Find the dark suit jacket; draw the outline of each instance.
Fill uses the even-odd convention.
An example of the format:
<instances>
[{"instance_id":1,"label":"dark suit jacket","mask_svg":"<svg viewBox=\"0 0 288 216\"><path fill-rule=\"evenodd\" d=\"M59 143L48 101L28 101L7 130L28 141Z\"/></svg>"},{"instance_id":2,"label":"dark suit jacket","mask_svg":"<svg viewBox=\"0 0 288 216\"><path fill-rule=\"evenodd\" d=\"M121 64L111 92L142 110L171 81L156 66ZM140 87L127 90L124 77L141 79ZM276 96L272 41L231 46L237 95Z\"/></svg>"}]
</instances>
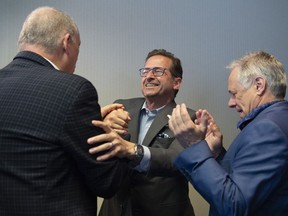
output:
<instances>
[{"instance_id":1,"label":"dark suit jacket","mask_svg":"<svg viewBox=\"0 0 288 216\"><path fill-rule=\"evenodd\" d=\"M210 203L210 215L216 216L231 215L243 215L260 216L269 215L286 216L288 213L288 116L288 101L275 103L261 112L239 133L239 134L230 146L220 165L215 160L205 141L203 141L188 148L181 153L175 162L177 166L206 200Z\"/></svg>"},{"instance_id":2,"label":"dark suit jacket","mask_svg":"<svg viewBox=\"0 0 288 216\"><path fill-rule=\"evenodd\" d=\"M132 171L127 177L126 184L116 196L108 200L104 200L100 214L102 216L120 216L123 210L122 208L128 196L131 199L133 216L157 216L161 215L170 216L193 216L194 212L188 194L188 183L178 170L174 167L172 162L178 153L183 150L181 146L175 138L168 126L168 119L167 114L171 114L173 109L177 105L174 101L159 111L145 137L142 144L149 147L151 154L150 169L148 173L140 173L136 171ZM131 120L129 123L129 132L131 136L131 141L137 144L138 136L140 111L144 102L144 98L136 98L132 99L115 101L124 105L126 109L130 114ZM192 116L195 111L189 110ZM170 136L164 139L163 134Z\"/></svg>"},{"instance_id":3,"label":"dark suit jacket","mask_svg":"<svg viewBox=\"0 0 288 216\"><path fill-rule=\"evenodd\" d=\"M0 216L22 215L34 216L96 216L96 196L110 198L118 189L122 178L128 168L125 163L116 159L105 162L96 162L95 155L88 154L89 146L86 139L103 131L93 126L90 120L101 119L100 109L96 90L90 82L80 76L68 74L54 69L50 63L40 56L28 51L19 53L9 65L0 70L0 199Z\"/></svg>"}]
</instances>

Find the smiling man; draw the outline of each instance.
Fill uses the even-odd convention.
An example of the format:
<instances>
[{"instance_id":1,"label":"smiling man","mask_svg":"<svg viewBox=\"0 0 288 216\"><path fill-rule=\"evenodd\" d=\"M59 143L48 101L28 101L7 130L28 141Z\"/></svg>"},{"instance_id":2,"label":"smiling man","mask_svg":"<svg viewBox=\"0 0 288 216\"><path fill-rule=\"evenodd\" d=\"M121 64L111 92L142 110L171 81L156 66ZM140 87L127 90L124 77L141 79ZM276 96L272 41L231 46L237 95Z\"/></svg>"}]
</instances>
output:
<instances>
[{"instance_id":1,"label":"smiling man","mask_svg":"<svg viewBox=\"0 0 288 216\"><path fill-rule=\"evenodd\" d=\"M99 142L112 142L113 144L104 144L98 148L91 148L89 152L93 153L113 147L106 154L97 160L105 160L115 156L128 158L131 162L131 169L124 187L111 199L105 199L100 212L100 216L143 216L156 216L160 215L171 216L193 216L194 212L188 194L188 183L184 176L174 167L172 162L175 158L183 149L172 133L168 126L168 119L167 115L171 115L173 109L176 105L174 100L181 85L182 81L182 68L180 60L171 53L161 49L151 51L146 58L145 66L140 69L141 85L142 92L144 97L121 100L115 102L125 105L125 110L129 112L131 119L128 126L128 131L131 137L130 142L124 140L112 131L104 137L99 136L89 139L89 143ZM195 114L193 110L189 110L191 116Z\"/></svg>"}]
</instances>

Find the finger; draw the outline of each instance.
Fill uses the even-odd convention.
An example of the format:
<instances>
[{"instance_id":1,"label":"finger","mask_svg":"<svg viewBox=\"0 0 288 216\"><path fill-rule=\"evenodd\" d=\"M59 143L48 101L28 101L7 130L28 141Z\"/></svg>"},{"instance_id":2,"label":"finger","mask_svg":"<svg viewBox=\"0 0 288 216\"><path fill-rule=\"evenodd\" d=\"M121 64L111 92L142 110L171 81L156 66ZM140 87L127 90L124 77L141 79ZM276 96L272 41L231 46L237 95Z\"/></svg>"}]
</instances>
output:
<instances>
[{"instance_id":1,"label":"finger","mask_svg":"<svg viewBox=\"0 0 288 216\"><path fill-rule=\"evenodd\" d=\"M96 136L91 137L87 139L87 143L89 144L93 144L105 142L108 142L114 138L112 137L110 138L109 134L107 134L103 133L105 134L100 134Z\"/></svg>"},{"instance_id":2,"label":"finger","mask_svg":"<svg viewBox=\"0 0 288 216\"><path fill-rule=\"evenodd\" d=\"M208 116L207 110L203 110L201 114L200 122L199 122L202 129L206 131L207 129L209 114Z\"/></svg>"},{"instance_id":3,"label":"finger","mask_svg":"<svg viewBox=\"0 0 288 216\"><path fill-rule=\"evenodd\" d=\"M117 109L116 111L120 112L119 113L119 118L120 118L126 122L131 120L131 118L129 112L123 109Z\"/></svg>"},{"instance_id":4,"label":"finger","mask_svg":"<svg viewBox=\"0 0 288 216\"><path fill-rule=\"evenodd\" d=\"M122 130L124 129L119 130L121 129L114 129L116 133L121 134L119 135L124 135L128 133L128 129Z\"/></svg>"},{"instance_id":5,"label":"finger","mask_svg":"<svg viewBox=\"0 0 288 216\"><path fill-rule=\"evenodd\" d=\"M212 115L206 110L207 111L208 119L209 122L216 124L214 119Z\"/></svg>"},{"instance_id":6,"label":"finger","mask_svg":"<svg viewBox=\"0 0 288 216\"><path fill-rule=\"evenodd\" d=\"M175 135L177 132L177 130L176 125L177 127L176 118L176 112L177 104L175 108L174 107L172 113L168 122L169 123L169 127L173 132Z\"/></svg>"},{"instance_id":7,"label":"finger","mask_svg":"<svg viewBox=\"0 0 288 216\"><path fill-rule=\"evenodd\" d=\"M172 111L175 113L173 113L175 121L174 128L175 126L176 130L180 128L181 128L181 127L183 123L181 113L181 105L177 105L175 109Z\"/></svg>"},{"instance_id":8,"label":"finger","mask_svg":"<svg viewBox=\"0 0 288 216\"><path fill-rule=\"evenodd\" d=\"M110 132L112 129L107 125L108 124L102 121L96 120L92 120L92 123L94 126L102 128L105 132Z\"/></svg>"},{"instance_id":9,"label":"finger","mask_svg":"<svg viewBox=\"0 0 288 216\"><path fill-rule=\"evenodd\" d=\"M128 127L127 121L126 123L124 120L117 118L119 119L114 119L114 121L109 121L111 128L116 129L127 129Z\"/></svg>"},{"instance_id":10,"label":"finger","mask_svg":"<svg viewBox=\"0 0 288 216\"><path fill-rule=\"evenodd\" d=\"M118 109L122 109L120 108L124 109L124 105L123 104L115 103L114 104L110 104L105 106L101 108L101 116L104 117L109 113L114 110Z\"/></svg>"},{"instance_id":11,"label":"finger","mask_svg":"<svg viewBox=\"0 0 288 216\"><path fill-rule=\"evenodd\" d=\"M128 112L123 110L123 109L112 110L104 119L104 122L106 122L114 129L120 129L124 128L124 129L128 128L128 123L131 119L129 114Z\"/></svg>"},{"instance_id":12,"label":"finger","mask_svg":"<svg viewBox=\"0 0 288 216\"><path fill-rule=\"evenodd\" d=\"M180 134L183 129L184 131L185 126L183 122L182 116L181 105L176 105L176 106L173 110L171 118L171 125L172 125L171 127L173 132L175 136L178 136L179 132Z\"/></svg>"},{"instance_id":13,"label":"finger","mask_svg":"<svg viewBox=\"0 0 288 216\"><path fill-rule=\"evenodd\" d=\"M175 130L173 126L173 122L172 117L173 116L169 115L170 116L168 122L169 129L174 133L176 132L174 132Z\"/></svg>"},{"instance_id":14,"label":"finger","mask_svg":"<svg viewBox=\"0 0 288 216\"><path fill-rule=\"evenodd\" d=\"M201 116L203 111L204 110L200 109L196 111L196 118L194 122L195 122L195 124L199 125L201 120Z\"/></svg>"},{"instance_id":15,"label":"finger","mask_svg":"<svg viewBox=\"0 0 288 216\"><path fill-rule=\"evenodd\" d=\"M190 124L194 122L192 121L187 109L186 105L184 104L183 103L180 107L181 114L181 118L184 125Z\"/></svg>"},{"instance_id":16,"label":"finger","mask_svg":"<svg viewBox=\"0 0 288 216\"><path fill-rule=\"evenodd\" d=\"M115 156L114 146L113 145L111 149L111 143L107 143L97 147L91 148L89 151L90 154L94 154L99 153L103 151L106 151L106 153L102 155L97 157L96 160L99 161L103 161L111 158Z\"/></svg>"},{"instance_id":17,"label":"finger","mask_svg":"<svg viewBox=\"0 0 288 216\"><path fill-rule=\"evenodd\" d=\"M106 143L99 145L100 146L90 148L89 151L90 154L94 154L104 151L110 150L113 146L112 142L108 142L110 143Z\"/></svg>"}]
</instances>

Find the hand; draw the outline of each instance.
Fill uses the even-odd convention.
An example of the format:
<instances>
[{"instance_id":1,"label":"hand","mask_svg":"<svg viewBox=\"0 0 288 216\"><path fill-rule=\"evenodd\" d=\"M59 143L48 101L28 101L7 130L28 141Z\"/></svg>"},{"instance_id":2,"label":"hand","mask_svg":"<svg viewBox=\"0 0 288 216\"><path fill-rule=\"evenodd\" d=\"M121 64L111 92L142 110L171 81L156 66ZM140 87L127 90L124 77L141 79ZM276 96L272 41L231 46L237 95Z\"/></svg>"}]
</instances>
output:
<instances>
[{"instance_id":1,"label":"hand","mask_svg":"<svg viewBox=\"0 0 288 216\"><path fill-rule=\"evenodd\" d=\"M118 109L124 109L124 105L117 103L112 103L114 104L110 104L103 107L101 107L101 115L103 119L105 118L107 114L108 114L112 111Z\"/></svg>"},{"instance_id":2,"label":"hand","mask_svg":"<svg viewBox=\"0 0 288 216\"><path fill-rule=\"evenodd\" d=\"M113 157L132 159L134 155L134 148L135 144L131 142L125 140L116 132L105 122L93 120L92 123L94 126L102 128L105 132L106 133L102 134L92 137L87 140L88 145L89 144L104 143L100 145L95 147L91 147L89 150L90 155L91 154L95 154L100 152L107 151L107 152L97 158L98 161L104 161L109 159Z\"/></svg>"},{"instance_id":3,"label":"hand","mask_svg":"<svg viewBox=\"0 0 288 216\"><path fill-rule=\"evenodd\" d=\"M122 134L123 135L127 133L128 131L128 124L131 119L129 114L126 110L125 112L123 105L121 104L113 104L112 105L108 105L103 108L103 114L105 111L105 116L103 120L105 122L109 125L109 127L115 130L118 134ZM122 105L122 107L120 106L121 105Z\"/></svg>"},{"instance_id":4,"label":"hand","mask_svg":"<svg viewBox=\"0 0 288 216\"><path fill-rule=\"evenodd\" d=\"M177 105L173 110L172 114L169 120L169 127L173 132L175 136L183 147L186 148L195 143L205 138L207 129L208 119L207 111L200 112L197 118L197 124L192 121L185 104L180 104L182 105Z\"/></svg>"},{"instance_id":5,"label":"hand","mask_svg":"<svg viewBox=\"0 0 288 216\"><path fill-rule=\"evenodd\" d=\"M207 143L215 158L221 153L223 145L222 140L223 142L223 136L220 130L220 129L214 120L214 119L210 113L208 112L207 111L208 121L208 125L205 139ZM200 113L204 110L199 110L196 112L196 116L200 115Z\"/></svg>"},{"instance_id":6,"label":"hand","mask_svg":"<svg viewBox=\"0 0 288 216\"><path fill-rule=\"evenodd\" d=\"M211 114L206 110L199 109L196 113L196 117L195 124L199 124L202 114L202 112L206 112L207 120L208 124L207 127L207 131L205 137L205 139L207 143L215 158L221 153L223 144L222 145L223 136L219 128Z\"/></svg>"}]
</instances>

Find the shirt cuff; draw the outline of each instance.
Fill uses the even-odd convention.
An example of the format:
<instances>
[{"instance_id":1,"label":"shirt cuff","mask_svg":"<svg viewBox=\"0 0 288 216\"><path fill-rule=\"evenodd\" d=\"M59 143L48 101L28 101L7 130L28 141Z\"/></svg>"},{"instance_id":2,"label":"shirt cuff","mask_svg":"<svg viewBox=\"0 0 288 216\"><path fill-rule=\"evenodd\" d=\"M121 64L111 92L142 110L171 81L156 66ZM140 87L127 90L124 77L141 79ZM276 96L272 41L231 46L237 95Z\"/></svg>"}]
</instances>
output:
<instances>
[{"instance_id":1,"label":"shirt cuff","mask_svg":"<svg viewBox=\"0 0 288 216\"><path fill-rule=\"evenodd\" d=\"M150 164L151 153L148 147L147 146L143 146L144 154L142 159L139 165L135 166L133 169L138 171L139 172L147 172L149 168Z\"/></svg>"}]
</instances>

